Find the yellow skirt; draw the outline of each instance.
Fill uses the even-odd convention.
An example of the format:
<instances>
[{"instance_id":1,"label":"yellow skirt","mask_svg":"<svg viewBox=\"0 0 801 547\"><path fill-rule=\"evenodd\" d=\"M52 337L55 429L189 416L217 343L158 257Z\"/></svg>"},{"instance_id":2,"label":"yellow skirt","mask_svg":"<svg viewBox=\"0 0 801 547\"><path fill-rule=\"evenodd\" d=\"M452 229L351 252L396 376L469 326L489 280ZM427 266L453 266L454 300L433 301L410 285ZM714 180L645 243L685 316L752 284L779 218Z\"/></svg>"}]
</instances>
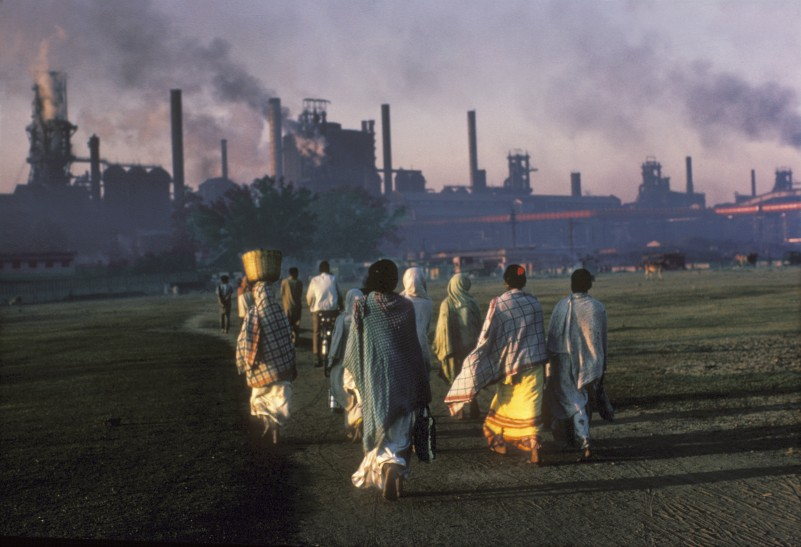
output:
<instances>
[{"instance_id":1,"label":"yellow skirt","mask_svg":"<svg viewBox=\"0 0 801 547\"><path fill-rule=\"evenodd\" d=\"M542 409L542 393L544 382L544 366L537 366L532 369L522 373L514 378L515 383L499 384L484 423L483 431L491 450L504 453L507 443L521 450L528 451L539 445L540 418Z\"/></svg>"}]
</instances>

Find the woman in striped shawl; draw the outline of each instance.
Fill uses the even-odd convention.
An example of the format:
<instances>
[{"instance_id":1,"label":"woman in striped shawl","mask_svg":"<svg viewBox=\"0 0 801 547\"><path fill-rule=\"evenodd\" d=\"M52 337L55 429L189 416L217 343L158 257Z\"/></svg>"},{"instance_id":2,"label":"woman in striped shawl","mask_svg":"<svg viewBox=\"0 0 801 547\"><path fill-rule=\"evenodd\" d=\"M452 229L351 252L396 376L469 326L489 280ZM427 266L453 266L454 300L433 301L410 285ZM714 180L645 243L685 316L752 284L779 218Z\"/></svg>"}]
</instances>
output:
<instances>
[{"instance_id":1,"label":"woman in striped shawl","mask_svg":"<svg viewBox=\"0 0 801 547\"><path fill-rule=\"evenodd\" d=\"M377 488L382 490L385 499L395 501L400 494L402 480L408 477L415 412L429 403L431 399L428 371L417 336L414 307L410 301L394 292L398 282L398 267L390 260L381 260L370 266L365 286L365 297L356 300L344 358L344 366L351 374L362 398L364 459L351 480L357 488Z\"/></svg>"}]
</instances>

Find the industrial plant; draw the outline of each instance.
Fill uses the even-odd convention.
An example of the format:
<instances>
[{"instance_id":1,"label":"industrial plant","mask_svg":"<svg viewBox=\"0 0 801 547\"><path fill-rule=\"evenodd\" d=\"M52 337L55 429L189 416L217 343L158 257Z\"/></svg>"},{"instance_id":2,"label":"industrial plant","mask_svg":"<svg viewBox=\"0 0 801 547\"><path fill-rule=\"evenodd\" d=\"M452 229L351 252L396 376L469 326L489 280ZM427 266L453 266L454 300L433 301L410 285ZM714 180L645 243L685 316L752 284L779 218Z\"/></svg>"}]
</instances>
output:
<instances>
[{"instance_id":1,"label":"industrial plant","mask_svg":"<svg viewBox=\"0 0 801 547\"><path fill-rule=\"evenodd\" d=\"M405 211L396 242L384 250L388 256L425 265L446 264L489 275L513 260L536 270L570 267L578 262L611 269L641 264L644 254L680 253L697 262L720 260L738 251L776 258L801 248L801 187L794 181L791 167L777 167L771 191L757 193L755 172L751 170L751 193L735 196L734 202L709 206L693 180L693 157L686 157L683 188L679 190L656 157L642 158L637 199L625 204L616 196L591 196L583 192L580 172L565 173L565 195L542 195L537 190L531 156L522 150L508 151L508 173L502 186L488 186L486 171L480 168L477 151L479 134L475 111L467 111L467 138L469 153L465 161L466 184L428 190L423 172L393 167L390 105L381 104L381 165L377 165L376 121L362 120L360 129L347 129L330 119L327 99L307 98L296 121L285 117L279 98L272 98L267 105L272 165L270 176L319 193L353 187L386 199L391 206ZM86 158L77 153L72 138L77 128L68 118L65 74L45 71L34 84L32 123L28 127L30 173L26 184L19 184L12 194L0 195L0 278L17 278L44 272L70 272L82 264L104 264L169 249L172 215L185 196L183 132L181 90L170 90L172 172L159 165L112 163L103 159L100 136L90 136ZM192 183L205 201L220 199L236 183L228 179L226 140L221 141L222 177ZM89 164L83 175L72 175L74 164Z\"/></svg>"}]
</instances>

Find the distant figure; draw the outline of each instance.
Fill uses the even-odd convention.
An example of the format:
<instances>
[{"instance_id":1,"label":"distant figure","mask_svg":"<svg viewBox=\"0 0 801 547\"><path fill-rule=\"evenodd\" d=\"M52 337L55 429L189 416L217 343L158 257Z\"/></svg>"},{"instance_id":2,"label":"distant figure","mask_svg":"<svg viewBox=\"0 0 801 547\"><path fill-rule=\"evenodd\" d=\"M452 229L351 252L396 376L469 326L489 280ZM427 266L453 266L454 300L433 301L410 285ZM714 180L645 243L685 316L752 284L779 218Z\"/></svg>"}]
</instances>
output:
<instances>
[{"instance_id":1,"label":"distant figure","mask_svg":"<svg viewBox=\"0 0 801 547\"><path fill-rule=\"evenodd\" d=\"M344 359L344 366L351 373L362 399L364 457L358 469L352 476L352 483L359 488L377 488L382 490L384 499L395 502L401 494L403 481L409 474L412 446L412 430L416 412L430 402L429 370L425 365L417 335L414 308L410 301L394 292L398 279L398 269L392 261L380 260L370 266L365 286L365 297L355 300L352 323Z\"/></svg>"},{"instance_id":2,"label":"distant figure","mask_svg":"<svg viewBox=\"0 0 801 547\"><path fill-rule=\"evenodd\" d=\"M543 388L545 377L545 365L548 359L542 309L538 299L522 290L526 283L526 272L522 266L513 263L504 271L504 280L507 291L490 301L489 308L476 348L469 354L445 399L451 414L455 415L467 404L475 398L480 390L495 383L497 390L484 423L483 432L490 449L499 454L506 454L509 445L528 454L530 463L540 464Z\"/></svg>"},{"instance_id":3,"label":"distant figure","mask_svg":"<svg viewBox=\"0 0 801 547\"><path fill-rule=\"evenodd\" d=\"M251 388L250 413L261 420L264 426L263 435L268 437L274 444L279 444L282 430L288 423L292 388L291 382L296 378L295 349L291 341L291 331L285 314L273 293L273 285L263 281L257 281L253 286L253 306L248 309L237 340L236 363L240 374L245 375L247 383Z\"/></svg>"},{"instance_id":4,"label":"distant figure","mask_svg":"<svg viewBox=\"0 0 801 547\"><path fill-rule=\"evenodd\" d=\"M551 361L551 372L546 397L555 420L552 426L556 438L565 434L567 442L577 444L582 453L578 461L589 461L592 457L590 445L590 420L588 406L602 381L607 365L607 314L603 304L588 294L592 284L592 275L585 269L577 269L571 276L571 295L560 300L554 308L549 325L547 345ZM572 432L569 424L572 420Z\"/></svg>"},{"instance_id":5,"label":"distant figure","mask_svg":"<svg viewBox=\"0 0 801 547\"><path fill-rule=\"evenodd\" d=\"M243 320L249 308L253 306L253 301L252 288L250 283L246 277L243 277L237 290L238 317Z\"/></svg>"},{"instance_id":6,"label":"distant figure","mask_svg":"<svg viewBox=\"0 0 801 547\"><path fill-rule=\"evenodd\" d=\"M400 294L411 301L415 309L416 325L418 339L423 353L423 357L427 367L431 368L431 355L429 345L428 333L431 321L433 310L433 304L427 292L424 270L418 267L410 267L404 272L403 279L403 285L404 289Z\"/></svg>"},{"instance_id":7,"label":"distant figure","mask_svg":"<svg viewBox=\"0 0 801 547\"><path fill-rule=\"evenodd\" d=\"M306 300L312 314L313 324L313 351L317 358L316 367L322 367L324 364L321 352L322 347L321 340L321 322L324 318L333 322L343 305L341 293L335 276L330 273L330 266L326 260L319 263L319 274L311 279L306 295Z\"/></svg>"},{"instance_id":8,"label":"distant figure","mask_svg":"<svg viewBox=\"0 0 801 547\"><path fill-rule=\"evenodd\" d=\"M480 309L473 297L468 292L471 286L471 279L465 274L459 273L452 276L447 286L447 297L441 302L435 334L434 352L441 365L440 376L451 386L461 370L463 361L476 346L482 325L482 317ZM470 401L469 418L478 418L481 413L476 399ZM457 414L457 418L465 418L469 415L462 409Z\"/></svg>"},{"instance_id":9,"label":"distant figure","mask_svg":"<svg viewBox=\"0 0 801 547\"><path fill-rule=\"evenodd\" d=\"M363 291L359 289L350 289L345 296L345 311L337 317L333 330L330 353L328 357L328 366L330 370L330 381L331 391L339 405L345 410L345 425L348 439L355 443L362 439L362 421L361 398L352 375L344 366L343 361L349 333L352 324L353 310L356 300L363 297Z\"/></svg>"},{"instance_id":10,"label":"distant figure","mask_svg":"<svg viewBox=\"0 0 801 547\"><path fill-rule=\"evenodd\" d=\"M230 327L230 319L233 291L233 287L228 283L229 279L228 275L223 275L216 290L216 294L220 310L220 328L222 332L228 334Z\"/></svg>"},{"instance_id":11,"label":"distant figure","mask_svg":"<svg viewBox=\"0 0 801 547\"><path fill-rule=\"evenodd\" d=\"M298 268L294 267L289 267L289 277L282 280L280 290L283 309L289 322L292 332L292 341L295 346L297 343L300 326L302 307L303 283L298 277L299 273Z\"/></svg>"},{"instance_id":12,"label":"distant figure","mask_svg":"<svg viewBox=\"0 0 801 547\"><path fill-rule=\"evenodd\" d=\"M646 261L644 264L645 279L652 279L656 276L658 279L662 279L662 275L663 265L658 262L654 262Z\"/></svg>"}]
</instances>

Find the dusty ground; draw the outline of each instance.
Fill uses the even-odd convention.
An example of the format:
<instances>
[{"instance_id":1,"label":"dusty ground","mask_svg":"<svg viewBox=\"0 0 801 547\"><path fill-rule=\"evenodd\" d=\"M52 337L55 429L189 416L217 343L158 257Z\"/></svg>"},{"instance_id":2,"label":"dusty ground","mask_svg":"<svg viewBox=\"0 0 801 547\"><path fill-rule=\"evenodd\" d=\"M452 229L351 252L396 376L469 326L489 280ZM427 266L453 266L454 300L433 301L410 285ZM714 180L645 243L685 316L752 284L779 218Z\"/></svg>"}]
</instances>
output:
<instances>
[{"instance_id":1,"label":"dusty ground","mask_svg":"<svg viewBox=\"0 0 801 547\"><path fill-rule=\"evenodd\" d=\"M575 455L549 442L545 467L534 467L513 456L501 457L488 452L482 440L480 421L461 423L448 418L441 401L445 391L440 382L433 381L440 450L437 460L429 464L415 463L402 500L396 504L384 503L379 494L357 491L349 485L349 476L360 462L360 448L347 443L337 427L338 417L325 414L325 386L318 371L306 366L297 385L298 404L287 445L278 452L291 464L290 483L297 488L292 520L294 533L285 539L307 544L481 545L498 542L524 544L634 544L639 545L798 544L801 539L801 495L797 393L766 394L718 400L675 397L647 406L620 409L614 425L595 420L592 431L600 461L591 465L574 463ZM487 408L489 397L483 396L482 407Z\"/></svg>"},{"instance_id":2,"label":"dusty ground","mask_svg":"<svg viewBox=\"0 0 801 547\"><path fill-rule=\"evenodd\" d=\"M3 391L3 495L0 533L6 536L223 543L315 545L483 545L487 544L630 545L801 545L800 348L799 333L764 332L758 326L734 338L723 334L702 344L661 340L653 355L632 357L626 368L658 364L649 382L671 381L663 394L643 393L623 375L610 374L608 386L617 407L615 424L593 420L592 431L598 462L582 465L547 437L544 467L531 466L515 455L501 457L487 450L481 436L481 421L458 422L448 417L442 401L446 386L432 374L433 404L439 435L439 457L429 465L415 461L403 498L397 503L384 502L378 492L357 491L349 481L361 458L361 447L346 441L340 416L328 412L326 378L312 366L308 328L302 332L292 422L280 448L268 447L247 415L247 390L232 368L234 335L218 334L212 307L195 306L176 331L212 341L210 362L196 363L205 373L198 383L182 371L181 381L165 386L145 368L137 369L158 392L170 389L170 405L141 387L128 390L128 379L116 377L116 396L152 408L162 404L169 415L149 422L118 409L121 424L98 422L108 411L102 409L80 439L67 440L31 418L16 418L24 404L10 391ZM729 377L732 370L743 377L735 389L695 389L692 378ZM750 384L754 374L789 378L776 385ZM4 386L23 381L17 368L3 368ZM60 454L37 458L37 448L56 441ZM611 338L620 338L630 327L610 318ZM486 410L492 393L483 393L479 401ZM669 356L685 352L688 357L678 360Z\"/></svg>"}]
</instances>

